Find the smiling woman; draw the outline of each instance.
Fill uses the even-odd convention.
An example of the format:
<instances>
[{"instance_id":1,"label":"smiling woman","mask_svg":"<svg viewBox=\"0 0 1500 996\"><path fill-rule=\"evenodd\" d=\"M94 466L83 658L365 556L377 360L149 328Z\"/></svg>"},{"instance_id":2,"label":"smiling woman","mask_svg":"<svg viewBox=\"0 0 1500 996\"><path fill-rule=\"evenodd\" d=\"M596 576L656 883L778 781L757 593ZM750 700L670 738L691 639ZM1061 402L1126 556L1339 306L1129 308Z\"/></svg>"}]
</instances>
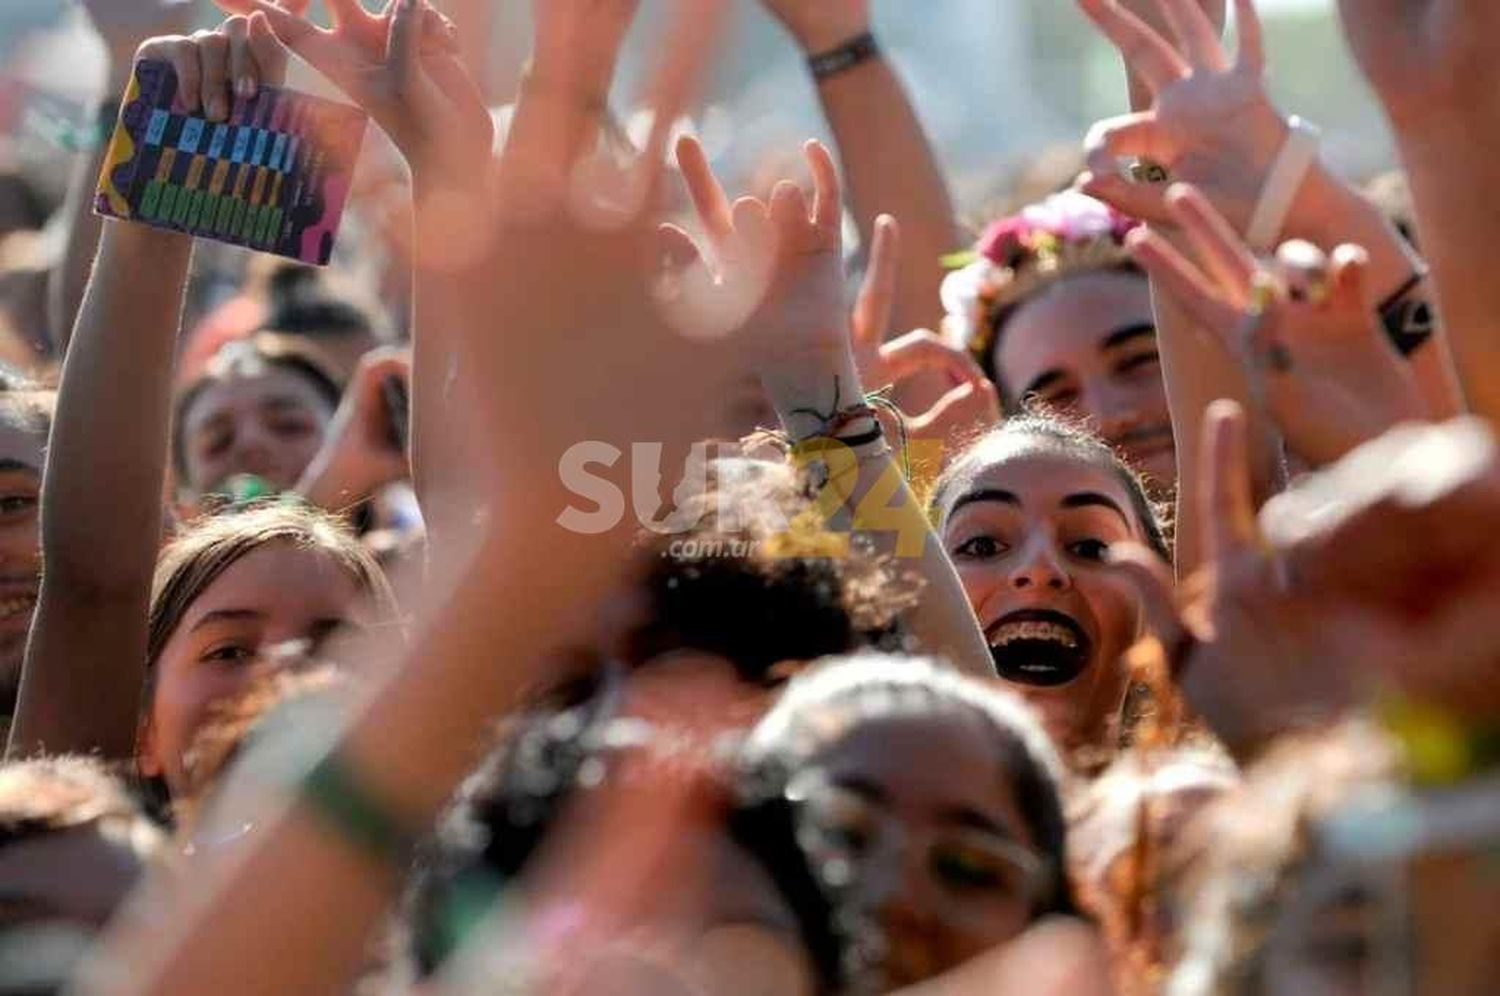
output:
<instances>
[{"instance_id":1,"label":"smiling woman","mask_svg":"<svg viewBox=\"0 0 1500 996\"><path fill-rule=\"evenodd\" d=\"M291 645L314 656L324 640L341 626L395 620L395 601L388 582L371 555L338 520L304 506L278 502L202 519L170 544L158 560L150 610L147 650L147 706L141 725L138 766L142 776L162 782L170 794L176 794L184 784L184 754L215 703L225 701L247 687L276 657L275 648Z\"/></svg>"},{"instance_id":2,"label":"smiling woman","mask_svg":"<svg viewBox=\"0 0 1500 996\"><path fill-rule=\"evenodd\" d=\"M988 640L997 671L1041 711L1051 733L1065 749L1109 748L1116 737L1130 679L1121 657L1140 635L1140 619L1134 600L1107 579L1103 564L1110 545L1128 541L1147 544L1169 560L1167 545L1152 506L1138 478L1102 441L1071 425L1046 416L1030 415L1011 419L958 458L938 482L932 505L939 533Z\"/></svg>"},{"instance_id":3,"label":"smiling woman","mask_svg":"<svg viewBox=\"0 0 1500 996\"><path fill-rule=\"evenodd\" d=\"M1168 494L1177 481L1174 440L1156 342L1156 329L1148 279L1126 250L1124 239L1137 223L1084 194L1070 190L991 225L975 249L976 261L949 277L943 289L951 336L962 339L1013 411L1034 400L1083 419L1145 475L1156 493Z\"/></svg>"}]
</instances>

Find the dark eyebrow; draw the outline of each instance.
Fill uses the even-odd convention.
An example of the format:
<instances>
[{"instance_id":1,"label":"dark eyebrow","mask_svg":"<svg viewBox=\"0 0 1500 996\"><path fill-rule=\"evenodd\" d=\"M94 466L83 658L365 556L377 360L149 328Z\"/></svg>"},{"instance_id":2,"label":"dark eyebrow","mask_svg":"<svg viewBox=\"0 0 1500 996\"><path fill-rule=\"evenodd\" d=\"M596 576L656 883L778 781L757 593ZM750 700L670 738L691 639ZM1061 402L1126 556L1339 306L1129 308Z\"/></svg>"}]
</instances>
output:
<instances>
[{"instance_id":1,"label":"dark eyebrow","mask_svg":"<svg viewBox=\"0 0 1500 996\"><path fill-rule=\"evenodd\" d=\"M981 489L964 495L956 501L948 513L948 517L955 515L960 509L968 505L981 502L993 502L1011 505L1019 508L1023 504L1018 496L1011 492L1000 489Z\"/></svg>"},{"instance_id":2,"label":"dark eyebrow","mask_svg":"<svg viewBox=\"0 0 1500 996\"><path fill-rule=\"evenodd\" d=\"M34 466L24 461L11 458L0 458L0 473L23 472L29 473L35 476L38 474L38 469Z\"/></svg>"},{"instance_id":3,"label":"dark eyebrow","mask_svg":"<svg viewBox=\"0 0 1500 996\"><path fill-rule=\"evenodd\" d=\"M310 407L302 399L292 395L278 395L264 399L259 406L263 410L279 411L296 409L297 410L305 410Z\"/></svg>"},{"instance_id":4,"label":"dark eyebrow","mask_svg":"<svg viewBox=\"0 0 1500 996\"><path fill-rule=\"evenodd\" d=\"M944 809L938 814L941 822L974 830L1008 840L1014 840L1015 836L1006 828L983 813L971 807L963 805L955 805Z\"/></svg>"},{"instance_id":5,"label":"dark eyebrow","mask_svg":"<svg viewBox=\"0 0 1500 996\"><path fill-rule=\"evenodd\" d=\"M1103 507L1113 511L1130 527L1130 518L1117 502L1105 495L1095 492L1080 492L1068 495L1061 500L1060 507L1067 509L1094 507Z\"/></svg>"},{"instance_id":6,"label":"dark eyebrow","mask_svg":"<svg viewBox=\"0 0 1500 996\"><path fill-rule=\"evenodd\" d=\"M1123 326L1105 338L1100 347L1100 352L1107 352L1135 339L1148 336L1153 337L1157 334L1156 324L1149 322Z\"/></svg>"},{"instance_id":7,"label":"dark eyebrow","mask_svg":"<svg viewBox=\"0 0 1500 996\"><path fill-rule=\"evenodd\" d=\"M832 783L839 788L859 796L867 801L880 805L886 805L889 801L889 796L883 786L871 780L858 775L850 775L836 776Z\"/></svg>"},{"instance_id":8,"label":"dark eyebrow","mask_svg":"<svg viewBox=\"0 0 1500 996\"><path fill-rule=\"evenodd\" d=\"M195 632L207 626L217 623L224 622L253 620L261 618L263 614L255 610L243 609L227 609L208 612L194 624L190 632Z\"/></svg>"},{"instance_id":9,"label":"dark eyebrow","mask_svg":"<svg viewBox=\"0 0 1500 996\"><path fill-rule=\"evenodd\" d=\"M1035 377L1021 392L1023 397L1038 393L1065 379L1066 375L1062 369L1053 369L1044 372Z\"/></svg>"}]
</instances>

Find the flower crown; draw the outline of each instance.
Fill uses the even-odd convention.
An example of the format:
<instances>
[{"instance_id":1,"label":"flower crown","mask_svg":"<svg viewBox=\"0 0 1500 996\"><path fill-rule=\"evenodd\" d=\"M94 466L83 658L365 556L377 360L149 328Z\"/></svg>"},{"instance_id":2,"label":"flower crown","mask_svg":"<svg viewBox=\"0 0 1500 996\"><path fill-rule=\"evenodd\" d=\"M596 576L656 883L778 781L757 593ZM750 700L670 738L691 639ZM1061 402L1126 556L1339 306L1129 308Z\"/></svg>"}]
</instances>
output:
<instances>
[{"instance_id":1,"label":"flower crown","mask_svg":"<svg viewBox=\"0 0 1500 996\"><path fill-rule=\"evenodd\" d=\"M1124 239L1140 222L1079 191L1067 189L989 226L972 251L944 259L953 268L940 289L945 310L944 333L950 342L983 357L993 345L995 316L1068 271L1108 268L1129 261Z\"/></svg>"}]
</instances>

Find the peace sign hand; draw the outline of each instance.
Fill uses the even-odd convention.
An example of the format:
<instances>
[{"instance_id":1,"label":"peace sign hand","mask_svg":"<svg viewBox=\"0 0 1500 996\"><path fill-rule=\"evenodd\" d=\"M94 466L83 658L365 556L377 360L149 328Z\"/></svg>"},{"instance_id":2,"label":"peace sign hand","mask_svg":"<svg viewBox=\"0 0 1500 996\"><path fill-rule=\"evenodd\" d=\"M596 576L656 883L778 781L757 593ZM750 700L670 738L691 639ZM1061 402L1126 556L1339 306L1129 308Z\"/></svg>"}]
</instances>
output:
<instances>
[{"instance_id":1,"label":"peace sign hand","mask_svg":"<svg viewBox=\"0 0 1500 996\"><path fill-rule=\"evenodd\" d=\"M215 0L221 8L234 14L261 11L280 40L368 111L401 150L419 183L472 183L476 175L482 175L493 150L493 126L479 91L459 57L454 26L425 0L389 0L380 14L366 10L359 0L326 0L332 23L328 28L319 27L304 16L264 0Z\"/></svg>"}]
</instances>

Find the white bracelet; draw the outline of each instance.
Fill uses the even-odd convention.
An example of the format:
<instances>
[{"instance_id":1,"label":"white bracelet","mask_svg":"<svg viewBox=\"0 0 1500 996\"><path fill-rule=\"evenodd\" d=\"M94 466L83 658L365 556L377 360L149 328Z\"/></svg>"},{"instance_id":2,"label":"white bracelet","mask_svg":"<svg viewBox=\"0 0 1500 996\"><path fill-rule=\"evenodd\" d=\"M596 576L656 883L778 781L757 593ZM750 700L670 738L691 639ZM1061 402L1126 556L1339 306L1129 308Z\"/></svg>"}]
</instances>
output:
<instances>
[{"instance_id":1,"label":"white bracelet","mask_svg":"<svg viewBox=\"0 0 1500 996\"><path fill-rule=\"evenodd\" d=\"M1267 252L1276 248L1292 206L1303 182L1318 156L1321 134L1318 127L1294 115L1289 120L1290 131L1266 180L1246 233L1246 241L1253 250Z\"/></svg>"}]
</instances>

